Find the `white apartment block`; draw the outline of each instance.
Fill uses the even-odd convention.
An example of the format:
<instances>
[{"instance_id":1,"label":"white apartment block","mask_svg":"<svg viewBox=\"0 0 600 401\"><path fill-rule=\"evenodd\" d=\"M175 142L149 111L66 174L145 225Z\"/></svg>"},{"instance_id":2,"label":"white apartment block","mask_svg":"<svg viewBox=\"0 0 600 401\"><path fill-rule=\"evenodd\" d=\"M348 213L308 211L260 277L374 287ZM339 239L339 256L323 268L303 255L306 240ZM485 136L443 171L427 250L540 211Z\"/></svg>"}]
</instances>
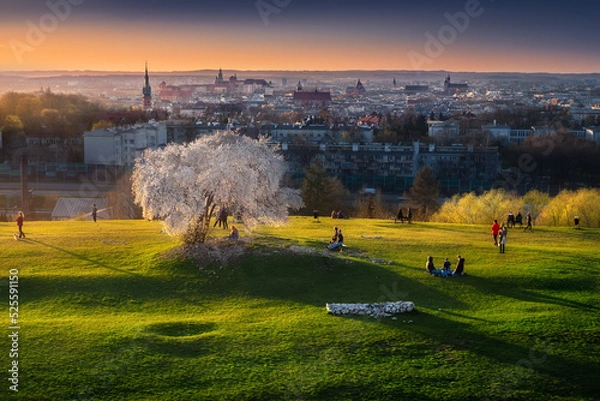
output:
<instances>
[{"instance_id":1,"label":"white apartment block","mask_svg":"<svg viewBox=\"0 0 600 401\"><path fill-rule=\"evenodd\" d=\"M445 136L448 137L457 137L459 134L459 128L458 124L454 122L447 121L427 120L428 128L428 133L429 137Z\"/></svg>"},{"instance_id":2,"label":"white apartment block","mask_svg":"<svg viewBox=\"0 0 600 401\"><path fill-rule=\"evenodd\" d=\"M122 166L132 166L145 149L155 149L166 145L167 139L166 125L153 122L145 124L140 124L132 126L93 130L84 133L84 158L86 164Z\"/></svg>"}]
</instances>

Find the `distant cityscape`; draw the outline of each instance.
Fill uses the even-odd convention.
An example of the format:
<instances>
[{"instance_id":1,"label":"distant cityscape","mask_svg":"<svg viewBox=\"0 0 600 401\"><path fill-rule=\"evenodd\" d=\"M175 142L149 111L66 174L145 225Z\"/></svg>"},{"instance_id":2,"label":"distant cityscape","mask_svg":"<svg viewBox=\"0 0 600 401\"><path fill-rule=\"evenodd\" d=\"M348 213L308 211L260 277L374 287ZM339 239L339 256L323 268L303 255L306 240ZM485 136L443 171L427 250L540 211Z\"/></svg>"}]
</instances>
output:
<instances>
[{"instance_id":1,"label":"distant cityscape","mask_svg":"<svg viewBox=\"0 0 600 401\"><path fill-rule=\"evenodd\" d=\"M356 71L342 72L265 72L207 71L188 73L153 73L148 63L140 74L60 74L26 73L19 76L0 76L0 89L5 93L49 93L82 95L109 111L138 111L140 116L135 122L113 121L83 130L77 135L26 134L25 146L49 149L68 146L73 152L59 156L42 161L29 158L37 180L76 180L82 173L113 165L123 171L130 170L145 149L187 142L219 130L230 130L253 137L266 135L288 161L289 182L299 185L310 162L319 161L329 174L339 178L346 188L356 193L366 189L379 189L388 194L401 194L409 188L417 172L426 165L433 169L445 195L469 191L481 191L500 185L524 191L533 187L550 190L548 177L526 177L511 187L502 182L501 176L514 173L503 154L507 149L517 147L529 139L562 134L597 145L600 140L600 74L533 74L485 73ZM19 175L17 161L5 155L4 164L0 165L0 180L13 180ZM599 176L589 176L587 184L596 185Z\"/></svg>"}]
</instances>

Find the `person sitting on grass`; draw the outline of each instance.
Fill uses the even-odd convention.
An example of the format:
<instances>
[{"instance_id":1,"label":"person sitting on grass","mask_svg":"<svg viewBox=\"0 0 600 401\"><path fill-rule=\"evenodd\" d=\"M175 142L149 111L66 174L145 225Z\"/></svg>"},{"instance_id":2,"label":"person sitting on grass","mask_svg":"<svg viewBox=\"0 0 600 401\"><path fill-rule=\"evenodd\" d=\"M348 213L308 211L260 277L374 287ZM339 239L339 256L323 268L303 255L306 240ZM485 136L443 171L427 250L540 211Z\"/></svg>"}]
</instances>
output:
<instances>
[{"instance_id":1,"label":"person sitting on grass","mask_svg":"<svg viewBox=\"0 0 600 401\"><path fill-rule=\"evenodd\" d=\"M429 274L437 276L441 276L442 274L442 272L434 267L433 258L432 256L428 256L426 264L426 270Z\"/></svg>"},{"instance_id":2,"label":"person sitting on grass","mask_svg":"<svg viewBox=\"0 0 600 401\"><path fill-rule=\"evenodd\" d=\"M461 255L457 255L457 263L454 271L452 272L452 276L464 276L466 273L464 271L465 258L461 257Z\"/></svg>"},{"instance_id":3,"label":"person sitting on grass","mask_svg":"<svg viewBox=\"0 0 600 401\"><path fill-rule=\"evenodd\" d=\"M337 242L339 231L338 226L334 227L334 234L331 239L329 243L329 245L333 244L333 243Z\"/></svg>"},{"instance_id":4,"label":"person sitting on grass","mask_svg":"<svg viewBox=\"0 0 600 401\"><path fill-rule=\"evenodd\" d=\"M451 263L448 258L445 258L441 272L443 277L446 277L452 274L451 267Z\"/></svg>"},{"instance_id":5,"label":"person sitting on grass","mask_svg":"<svg viewBox=\"0 0 600 401\"><path fill-rule=\"evenodd\" d=\"M331 244L328 247L327 245L327 249L332 250L341 249L343 246L343 236L342 231L343 230L339 229L337 235L336 241Z\"/></svg>"},{"instance_id":6,"label":"person sitting on grass","mask_svg":"<svg viewBox=\"0 0 600 401\"><path fill-rule=\"evenodd\" d=\"M231 240L238 240L239 238L239 232L237 228L233 225L232 226L230 233L228 237Z\"/></svg>"}]
</instances>

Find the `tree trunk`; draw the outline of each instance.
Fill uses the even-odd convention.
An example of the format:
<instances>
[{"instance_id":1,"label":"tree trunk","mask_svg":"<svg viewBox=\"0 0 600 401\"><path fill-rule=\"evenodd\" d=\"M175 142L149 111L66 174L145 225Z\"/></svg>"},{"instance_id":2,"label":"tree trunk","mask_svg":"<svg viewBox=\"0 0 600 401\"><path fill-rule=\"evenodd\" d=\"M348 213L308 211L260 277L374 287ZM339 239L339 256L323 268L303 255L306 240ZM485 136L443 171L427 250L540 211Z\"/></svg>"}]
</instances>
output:
<instances>
[{"instance_id":1,"label":"tree trunk","mask_svg":"<svg viewBox=\"0 0 600 401\"><path fill-rule=\"evenodd\" d=\"M186 244L191 244L204 243L210 228L210 221L216 206L213 202L214 196L212 194L207 196L206 201L206 205L203 212L191 222L188 231L185 236L184 240Z\"/></svg>"}]
</instances>

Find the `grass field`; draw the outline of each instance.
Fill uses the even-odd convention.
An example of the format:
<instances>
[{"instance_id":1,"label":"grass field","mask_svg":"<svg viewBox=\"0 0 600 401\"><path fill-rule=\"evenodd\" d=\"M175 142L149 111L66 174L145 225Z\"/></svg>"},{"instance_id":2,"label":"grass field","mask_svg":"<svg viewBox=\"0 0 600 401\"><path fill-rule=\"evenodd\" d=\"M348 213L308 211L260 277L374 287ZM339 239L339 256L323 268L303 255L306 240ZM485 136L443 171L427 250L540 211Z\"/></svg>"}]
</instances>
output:
<instances>
[{"instance_id":1,"label":"grass field","mask_svg":"<svg viewBox=\"0 0 600 401\"><path fill-rule=\"evenodd\" d=\"M177 243L162 233L160 223L140 221L26 222L27 240L13 240L14 223L0 223L0 258L3 313L0 367L5 373L0 390L1 400L539 400L596 400L600 391L600 271L600 230L536 227L533 233L511 230L504 255L493 246L488 227L417 223L402 225L380 220L334 220L294 217L289 228L262 228L251 235L241 232L248 249L244 257L230 264L204 264L202 268L185 259L165 256ZM413 300L418 310L392 318L336 317L326 314L326 302L373 302ZM424 274L425 257L432 255L439 268L445 256L454 262L458 253L466 258L467 277L441 278ZM8 357L12 347L8 299L10 269L18 269L18 358ZM344 229L348 252L330 254L323 249L336 223ZM18 394L10 390L11 362L18 361Z\"/></svg>"}]
</instances>

